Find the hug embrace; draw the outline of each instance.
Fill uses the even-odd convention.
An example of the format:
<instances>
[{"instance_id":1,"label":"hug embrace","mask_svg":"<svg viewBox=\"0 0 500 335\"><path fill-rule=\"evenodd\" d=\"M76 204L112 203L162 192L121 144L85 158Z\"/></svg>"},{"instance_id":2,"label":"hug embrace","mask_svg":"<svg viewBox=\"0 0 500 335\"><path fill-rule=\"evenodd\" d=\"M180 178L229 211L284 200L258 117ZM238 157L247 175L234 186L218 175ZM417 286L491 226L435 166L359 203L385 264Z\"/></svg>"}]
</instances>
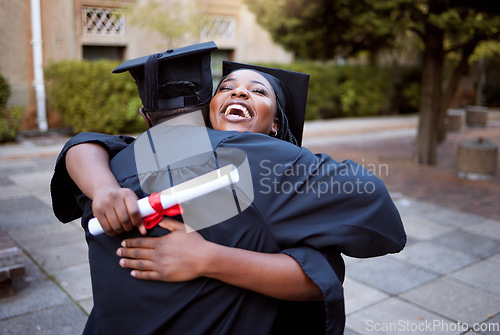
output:
<instances>
[{"instance_id":1,"label":"hug embrace","mask_svg":"<svg viewBox=\"0 0 500 335\"><path fill-rule=\"evenodd\" d=\"M54 213L63 223L81 217L88 245L94 304L83 334L343 334L345 322L343 287L345 268L342 254L359 258L373 257L401 251L406 243L406 235L398 212L383 182L373 174L351 161L338 162L324 154L314 154L301 145L309 75L305 74L232 62L223 62L223 77L213 93L209 54L218 47L211 41L126 61L113 72L129 72L135 80L143 106L140 111L149 129L137 138L94 133L81 133L69 140L58 158L51 185ZM146 229L138 209L137 200L229 164L236 165L241 176L238 183L181 204L182 213L173 217L165 216L154 228ZM94 236L88 232L88 220L96 216L106 234ZM331 185L332 181L341 187L329 187L320 193L308 192L306 185ZM269 185L292 185L296 187L276 190ZM358 185L358 190L346 191L345 185Z\"/></svg>"}]
</instances>

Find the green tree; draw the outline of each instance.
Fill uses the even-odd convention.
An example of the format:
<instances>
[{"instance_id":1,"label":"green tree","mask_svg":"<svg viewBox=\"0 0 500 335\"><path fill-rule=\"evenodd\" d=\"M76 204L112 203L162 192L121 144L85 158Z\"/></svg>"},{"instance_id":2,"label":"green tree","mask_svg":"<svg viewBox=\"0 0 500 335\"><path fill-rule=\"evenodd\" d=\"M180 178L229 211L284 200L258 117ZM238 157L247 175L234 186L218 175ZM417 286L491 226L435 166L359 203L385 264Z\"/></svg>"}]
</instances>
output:
<instances>
[{"instance_id":1,"label":"green tree","mask_svg":"<svg viewBox=\"0 0 500 335\"><path fill-rule=\"evenodd\" d=\"M207 1L197 0L149 0L131 4L124 9L123 14L127 16L129 22L133 25L157 32L165 38L170 48L175 48L184 45L186 40L192 40L196 43L199 39L200 33L208 19L205 14L207 10Z\"/></svg>"},{"instance_id":2,"label":"green tree","mask_svg":"<svg viewBox=\"0 0 500 335\"><path fill-rule=\"evenodd\" d=\"M271 2L266 0L247 0L248 7L255 12L258 22L271 33L273 39L301 58L325 60L338 55L353 56L364 50L376 55L379 51L394 46L398 38L409 31L417 35L421 42L423 71L421 82L420 114L416 147L417 161L423 164L435 164L437 160L437 144L444 139L444 119L445 113L457 89L461 75L466 70L470 58L477 46L486 41L499 40L500 15L500 5L499 1L479 0L280 0ZM449 71L450 75L446 79L444 73L447 55L455 55L454 67Z\"/></svg>"}]
</instances>

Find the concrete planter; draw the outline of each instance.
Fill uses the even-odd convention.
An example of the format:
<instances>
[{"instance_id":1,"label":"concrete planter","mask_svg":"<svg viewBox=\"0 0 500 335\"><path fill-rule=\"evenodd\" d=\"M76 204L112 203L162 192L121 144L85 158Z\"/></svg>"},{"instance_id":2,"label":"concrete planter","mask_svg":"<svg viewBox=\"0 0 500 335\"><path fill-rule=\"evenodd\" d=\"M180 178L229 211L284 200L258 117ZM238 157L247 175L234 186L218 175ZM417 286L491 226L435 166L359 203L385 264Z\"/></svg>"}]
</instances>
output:
<instances>
[{"instance_id":1,"label":"concrete planter","mask_svg":"<svg viewBox=\"0 0 500 335\"><path fill-rule=\"evenodd\" d=\"M460 142L457 152L456 163L456 167L458 176L463 179L476 180L490 180L495 173L497 165L498 146L483 138L478 138L477 140Z\"/></svg>"},{"instance_id":2,"label":"concrete planter","mask_svg":"<svg viewBox=\"0 0 500 335\"><path fill-rule=\"evenodd\" d=\"M466 112L466 125L469 127L486 127L487 123L488 115L488 108L483 106L467 106L465 110Z\"/></svg>"},{"instance_id":3,"label":"concrete planter","mask_svg":"<svg viewBox=\"0 0 500 335\"><path fill-rule=\"evenodd\" d=\"M448 109L447 112L445 119L445 123L447 132L459 132L462 128L463 124L463 120L464 110L462 109Z\"/></svg>"}]
</instances>

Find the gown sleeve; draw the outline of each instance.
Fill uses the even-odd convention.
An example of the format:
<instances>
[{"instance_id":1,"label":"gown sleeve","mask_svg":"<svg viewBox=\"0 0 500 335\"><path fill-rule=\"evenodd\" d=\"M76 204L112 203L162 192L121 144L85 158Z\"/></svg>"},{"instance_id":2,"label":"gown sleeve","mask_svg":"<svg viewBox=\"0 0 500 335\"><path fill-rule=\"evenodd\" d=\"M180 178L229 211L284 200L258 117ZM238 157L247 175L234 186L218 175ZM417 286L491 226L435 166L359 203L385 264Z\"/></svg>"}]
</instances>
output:
<instances>
[{"instance_id":1,"label":"gown sleeve","mask_svg":"<svg viewBox=\"0 0 500 335\"><path fill-rule=\"evenodd\" d=\"M233 146L245 149L252 172L252 181L254 189L254 203L283 253L290 255L298 262L304 271L318 286L323 294L324 331L320 330L316 333L342 334L345 320L343 291L342 287L345 267L340 253L357 258L373 257L401 251L406 242L406 237L400 216L383 182L372 173L361 166L349 160L338 162L324 154L314 154L304 148L299 148L284 142L271 139L267 136L240 135L227 139L224 145L229 147ZM305 310L302 305L291 310ZM288 321L294 324L293 317L288 316Z\"/></svg>"},{"instance_id":2,"label":"gown sleeve","mask_svg":"<svg viewBox=\"0 0 500 335\"><path fill-rule=\"evenodd\" d=\"M282 250L302 245L308 246L327 254L331 249L356 258L374 257L401 251L406 243L406 236L399 213L391 197L382 180L362 166L348 160L339 163L326 154L314 154L305 148L299 148L284 141L276 140L264 135L246 134L246 136L235 136L227 139L225 146L244 147L251 170L254 195L254 203Z\"/></svg>"},{"instance_id":3,"label":"gown sleeve","mask_svg":"<svg viewBox=\"0 0 500 335\"><path fill-rule=\"evenodd\" d=\"M323 297L322 301L316 302L294 302L284 301L280 302L279 315L280 328L284 334L339 334L343 334L345 319L345 311L343 289L342 285L344 277L344 263L339 253L331 253L328 257L317 250L304 246L299 246L281 251L286 254L294 258L301 267L304 272L320 289Z\"/></svg>"},{"instance_id":4,"label":"gown sleeve","mask_svg":"<svg viewBox=\"0 0 500 335\"><path fill-rule=\"evenodd\" d=\"M114 157L120 151L127 147L127 145L133 142L134 138L129 136L119 136L96 133L85 132L77 135L70 139L64 146L57 158L50 186L53 210L55 215L61 222L66 223L78 218L82 216L82 211L77 202L77 197L81 192L71 179L66 169L65 158L67 151L73 146L84 143L92 143L99 144L108 151L110 157Z\"/></svg>"}]
</instances>

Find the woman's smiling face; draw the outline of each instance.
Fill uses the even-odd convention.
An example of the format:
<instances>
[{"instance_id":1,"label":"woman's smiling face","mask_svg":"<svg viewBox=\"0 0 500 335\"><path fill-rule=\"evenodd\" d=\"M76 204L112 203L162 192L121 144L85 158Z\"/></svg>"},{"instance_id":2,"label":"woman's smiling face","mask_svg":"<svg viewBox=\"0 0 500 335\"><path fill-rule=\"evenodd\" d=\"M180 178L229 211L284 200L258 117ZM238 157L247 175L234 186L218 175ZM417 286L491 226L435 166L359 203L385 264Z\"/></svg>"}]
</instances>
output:
<instances>
[{"instance_id":1,"label":"woman's smiling face","mask_svg":"<svg viewBox=\"0 0 500 335\"><path fill-rule=\"evenodd\" d=\"M219 86L216 93L212 99L210 105L210 120L214 129L221 130L231 130L241 132L247 131L247 132L268 134L275 133L278 129L278 120L275 113L277 109L275 92L269 82L260 74L251 70L238 70L227 76Z\"/></svg>"}]
</instances>

